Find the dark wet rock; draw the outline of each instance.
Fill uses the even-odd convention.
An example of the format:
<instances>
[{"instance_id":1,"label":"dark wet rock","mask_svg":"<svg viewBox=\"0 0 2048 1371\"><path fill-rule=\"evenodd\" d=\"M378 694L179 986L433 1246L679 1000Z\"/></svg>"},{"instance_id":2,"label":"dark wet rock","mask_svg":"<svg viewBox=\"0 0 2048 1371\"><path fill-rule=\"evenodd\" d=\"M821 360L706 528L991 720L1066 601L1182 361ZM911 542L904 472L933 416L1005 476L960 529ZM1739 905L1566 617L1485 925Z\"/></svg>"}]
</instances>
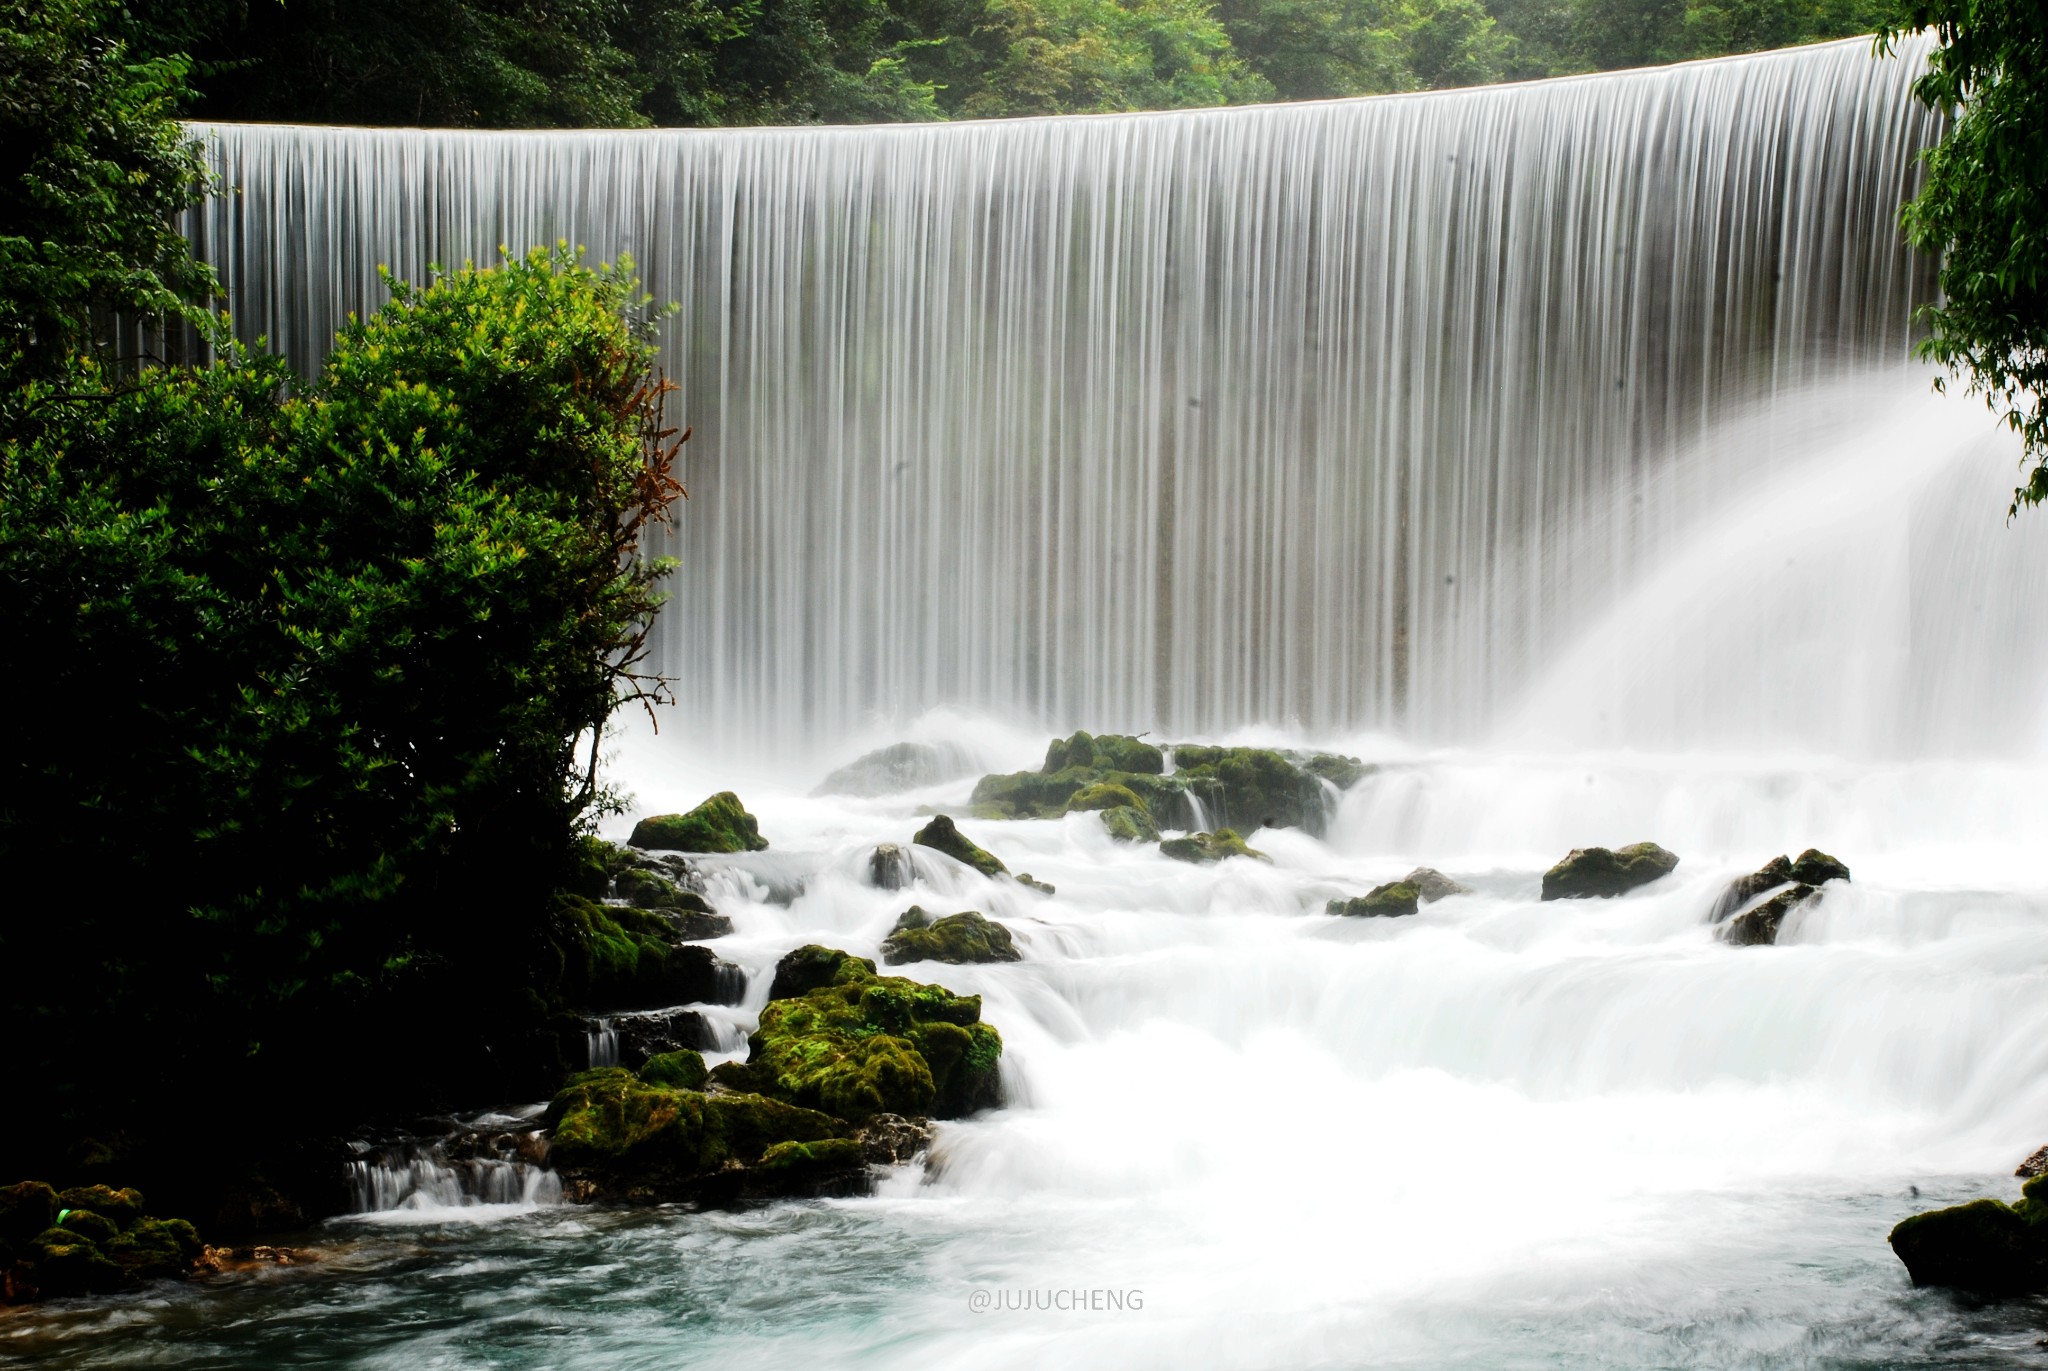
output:
<instances>
[{"instance_id":1,"label":"dark wet rock","mask_svg":"<svg viewBox=\"0 0 2048 1371\"><path fill-rule=\"evenodd\" d=\"M2043 1146L2032 1153L2016 1168L2014 1175L2028 1180L2048 1173L2048 1146Z\"/></svg>"},{"instance_id":2,"label":"dark wet rock","mask_svg":"<svg viewBox=\"0 0 2048 1371\"><path fill-rule=\"evenodd\" d=\"M2015 1206L1989 1198L1909 1217L1892 1229L1888 1240L1916 1285L1946 1287L1995 1298L2048 1290L2048 1198L2048 1177L2035 1177L2023 1187L2023 1199Z\"/></svg>"},{"instance_id":3,"label":"dark wet rock","mask_svg":"<svg viewBox=\"0 0 2048 1371\"><path fill-rule=\"evenodd\" d=\"M870 855L867 868L869 884L883 890L897 890L906 888L914 883L916 874L911 854L905 847L892 843L877 845Z\"/></svg>"},{"instance_id":4,"label":"dark wet rock","mask_svg":"<svg viewBox=\"0 0 2048 1371\"><path fill-rule=\"evenodd\" d=\"M1057 894L1057 889L1054 885L1035 879L1029 872L1023 872L1015 875L1013 879L1020 885L1044 896L1051 897Z\"/></svg>"},{"instance_id":5,"label":"dark wet rock","mask_svg":"<svg viewBox=\"0 0 2048 1371\"><path fill-rule=\"evenodd\" d=\"M1612 850L1601 847L1576 849L1543 875L1541 900L1615 897L1652 882L1670 873L1679 863L1679 858L1656 844L1647 842Z\"/></svg>"},{"instance_id":6,"label":"dark wet rock","mask_svg":"<svg viewBox=\"0 0 2048 1371\"><path fill-rule=\"evenodd\" d=\"M1718 923L1773 889L1793 881L1790 861L1782 855L1774 858L1757 871L1737 878L1727 887L1719 898L1711 914L1711 921Z\"/></svg>"},{"instance_id":7,"label":"dark wet rock","mask_svg":"<svg viewBox=\"0 0 2048 1371\"><path fill-rule=\"evenodd\" d=\"M711 1023L702 1013L691 1009L672 1009L663 1012L622 1016L610 1021L616 1038L619 1064L636 1070L655 1057L678 1052L713 1050L719 1041Z\"/></svg>"},{"instance_id":8,"label":"dark wet rock","mask_svg":"<svg viewBox=\"0 0 2048 1371\"><path fill-rule=\"evenodd\" d=\"M876 965L871 959L858 958L839 950L813 944L792 950L778 961L769 996L770 1001L802 996L817 988L834 985L846 980L866 979L875 975Z\"/></svg>"},{"instance_id":9,"label":"dark wet rock","mask_svg":"<svg viewBox=\"0 0 2048 1371\"><path fill-rule=\"evenodd\" d=\"M1837 859L1816 849L1808 848L1790 863L1790 874L1793 880L1809 885L1818 886L1830 880L1850 881L1851 877L1849 868Z\"/></svg>"},{"instance_id":10,"label":"dark wet rock","mask_svg":"<svg viewBox=\"0 0 2048 1371\"><path fill-rule=\"evenodd\" d=\"M1779 855L1753 873L1737 878L1722 892L1710 914L1710 922L1720 923L1771 891L1790 885L1817 887L1830 880L1849 880L1849 869L1831 856L1809 848L1794 860Z\"/></svg>"},{"instance_id":11,"label":"dark wet rock","mask_svg":"<svg viewBox=\"0 0 2048 1371\"><path fill-rule=\"evenodd\" d=\"M1265 854L1249 847L1235 831L1226 828L1210 832L1199 832L1179 838L1162 841L1160 847L1162 854L1176 860L1197 864L1212 864L1234 856L1266 861L1271 861Z\"/></svg>"},{"instance_id":12,"label":"dark wet rock","mask_svg":"<svg viewBox=\"0 0 2048 1371\"><path fill-rule=\"evenodd\" d=\"M990 878L1008 871L1000 860L959 833L950 816L941 814L935 817L914 836L914 843L943 853L971 867Z\"/></svg>"},{"instance_id":13,"label":"dark wet rock","mask_svg":"<svg viewBox=\"0 0 2048 1371\"><path fill-rule=\"evenodd\" d=\"M872 1165L897 1165L911 1162L930 1147L934 1132L928 1120L907 1118L893 1113L881 1113L870 1118L857 1134L864 1160Z\"/></svg>"},{"instance_id":14,"label":"dark wet rock","mask_svg":"<svg viewBox=\"0 0 2048 1371\"><path fill-rule=\"evenodd\" d=\"M628 841L632 847L699 853L724 854L765 850L769 844L760 836L756 819L746 810L733 792L720 792L685 814L656 815L640 820Z\"/></svg>"},{"instance_id":15,"label":"dark wet rock","mask_svg":"<svg viewBox=\"0 0 2048 1371\"><path fill-rule=\"evenodd\" d=\"M679 939L688 942L704 941L729 936L734 928L732 920L727 916L713 912L685 911L667 912Z\"/></svg>"},{"instance_id":16,"label":"dark wet rock","mask_svg":"<svg viewBox=\"0 0 2048 1371\"><path fill-rule=\"evenodd\" d=\"M972 755L959 745L902 742L873 751L830 773L812 794L878 797L938 784L971 774L975 767Z\"/></svg>"},{"instance_id":17,"label":"dark wet rock","mask_svg":"<svg viewBox=\"0 0 2048 1371\"><path fill-rule=\"evenodd\" d=\"M0 1295L9 1303L84 1294L105 1294L130 1289L145 1280L188 1274L202 1250L195 1228L183 1219L158 1219L144 1214L144 1198L135 1190L96 1185L57 1192L41 1182L23 1182L0 1189Z\"/></svg>"},{"instance_id":18,"label":"dark wet rock","mask_svg":"<svg viewBox=\"0 0 2048 1371\"><path fill-rule=\"evenodd\" d=\"M1114 840L1130 843L1150 843L1159 841L1160 833L1149 813L1143 807L1119 806L1100 811L1100 816L1106 830Z\"/></svg>"},{"instance_id":19,"label":"dark wet rock","mask_svg":"<svg viewBox=\"0 0 2048 1371\"><path fill-rule=\"evenodd\" d=\"M1422 903L1428 904L1455 895L1472 893L1470 888L1432 868L1418 867L1402 878L1402 883L1415 886Z\"/></svg>"},{"instance_id":20,"label":"dark wet rock","mask_svg":"<svg viewBox=\"0 0 2048 1371\"><path fill-rule=\"evenodd\" d=\"M1406 880L1378 886L1363 896L1347 899L1333 899L1326 904L1326 912L1332 915L1356 917L1394 917L1416 915L1422 894L1418 884Z\"/></svg>"},{"instance_id":21,"label":"dark wet rock","mask_svg":"<svg viewBox=\"0 0 2048 1371\"><path fill-rule=\"evenodd\" d=\"M1009 930L1001 924L989 920L977 911L965 911L934 918L919 906L913 906L899 918L881 946L884 964L895 965L924 961L964 964L1021 961Z\"/></svg>"},{"instance_id":22,"label":"dark wet rock","mask_svg":"<svg viewBox=\"0 0 2048 1371\"><path fill-rule=\"evenodd\" d=\"M1812 886L1795 884L1780 891L1752 909L1730 920L1723 931L1723 941L1732 946L1762 946L1775 944L1785 919L1794 909L1809 903L1817 903L1820 897Z\"/></svg>"}]
</instances>

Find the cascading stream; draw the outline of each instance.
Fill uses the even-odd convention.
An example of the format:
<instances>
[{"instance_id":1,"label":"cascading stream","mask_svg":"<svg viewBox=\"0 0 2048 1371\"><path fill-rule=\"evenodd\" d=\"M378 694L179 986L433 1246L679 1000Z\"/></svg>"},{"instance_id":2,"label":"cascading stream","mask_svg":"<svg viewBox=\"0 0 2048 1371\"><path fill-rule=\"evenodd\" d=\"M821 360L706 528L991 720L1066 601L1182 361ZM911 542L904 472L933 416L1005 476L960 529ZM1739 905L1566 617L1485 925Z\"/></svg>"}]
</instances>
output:
<instances>
[{"instance_id":1,"label":"cascading stream","mask_svg":"<svg viewBox=\"0 0 2048 1371\"><path fill-rule=\"evenodd\" d=\"M1417 738L1471 739L1493 724L1551 652L1609 606L1711 500L1786 456L1775 434L1688 469L1680 456L1735 408L1906 356L1910 310L1931 288L1894 226L1938 121L1908 91L1924 48L1882 61L1863 40L1651 71L1430 95L1199 112L885 128L602 133L470 133L234 126L203 129L232 194L194 214L191 235L231 284L238 325L312 366L347 313L380 304L379 264L405 275L562 239L635 260L653 296L681 307L663 336L694 496L674 539L685 570L660 626L663 669L738 752L802 751L867 723L952 704L1067 727L1200 731L1270 720L1316 730L1397 726Z\"/></svg>"}]
</instances>

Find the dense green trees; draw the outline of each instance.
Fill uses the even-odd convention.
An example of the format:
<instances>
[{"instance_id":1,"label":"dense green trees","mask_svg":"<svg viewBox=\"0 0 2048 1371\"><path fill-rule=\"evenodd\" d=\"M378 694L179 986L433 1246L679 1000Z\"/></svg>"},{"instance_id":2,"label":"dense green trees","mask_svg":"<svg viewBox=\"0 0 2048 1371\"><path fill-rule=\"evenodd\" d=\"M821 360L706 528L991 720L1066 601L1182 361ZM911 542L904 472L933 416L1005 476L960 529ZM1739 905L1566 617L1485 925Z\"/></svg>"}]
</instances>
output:
<instances>
[{"instance_id":1,"label":"dense green trees","mask_svg":"<svg viewBox=\"0 0 2048 1371\"><path fill-rule=\"evenodd\" d=\"M1439 88L1715 55L1869 32L1890 10L1892 0L577 0L544 6L527 0L132 0L111 23L139 52L194 55L202 118L520 128L525 127L857 122L1182 107Z\"/></svg>"},{"instance_id":2,"label":"dense green trees","mask_svg":"<svg viewBox=\"0 0 2048 1371\"><path fill-rule=\"evenodd\" d=\"M2030 0L1914 0L1905 6L1900 28L1935 28L1941 43L1916 89L1924 102L1957 115L1944 140L1928 154L1925 188L1904 214L1907 232L1917 246L1941 256L1941 300L1921 312L1929 331L1922 353L1960 375L2022 438L2032 469L2015 495L2011 511L2048 501L2048 10Z\"/></svg>"},{"instance_id":3,"label":"dense green trees","mask_svg":"<svg viewBox=\"0 0 2048 1371\"><path fill-rule=\"evenodd\" d=\"M95 29L93 0L0 11L0 53L39 79L5 87L17 187L0 198L7 373L0 394L0 635L9 643L14 728L0 804L0 859L18 884L0 919L0 989L16 1018L8 1069L19 1108L0 1135L0 1158L40 1171L85 1136L118 1153L122 1136L147 1135L160 1161L207 1128L285 1133L332 1110L415 1108L445 1098L552 1089L550 1016L582 950L549 892L577 874L577 829L598 802L593 749L611 711L660 685L637 674L664 566L641 555L640 537L679 493L641 305L624 270L589 270L563 249L410 287L341 337L321 374L305 379L217 337L221 360L192 368L117 356L91 326L104 310L202 321L211 286L165 221L204 186L194 151L163 115L178 91L177 64L135 61ZM393 1069L424 1038L432 1055Z\"/></svg>"}]
</instances>

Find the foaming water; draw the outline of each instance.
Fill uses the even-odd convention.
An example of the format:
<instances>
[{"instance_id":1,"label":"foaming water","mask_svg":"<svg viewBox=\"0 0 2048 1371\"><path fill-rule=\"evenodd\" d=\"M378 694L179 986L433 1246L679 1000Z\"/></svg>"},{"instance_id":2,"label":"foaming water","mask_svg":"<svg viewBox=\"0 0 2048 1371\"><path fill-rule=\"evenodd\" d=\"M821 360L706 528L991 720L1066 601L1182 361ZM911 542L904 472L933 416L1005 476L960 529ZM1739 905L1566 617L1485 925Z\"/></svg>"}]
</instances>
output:
<instances>
[{"instance_id":1,"label":"foaming water","mask_svg":"<svg viewBox=\"0 0 2048 1371\"><path fill-rule=\"evenodd\" d=\"M1706 915L1728 877L1813 839L1814 816L1876 809L1884 767L1844 764L1788 789L1736 762L1681 755L1551 759L1411 753L1351 794L1323 840L1285 829L1250 835L1274 860L1195 868L1111 842L1093 816L961 826L1007 861L1058 887L1050 898L920 850L909 889L881 892L861 877L874 843L907 841L933 792L827 807L799 786L747 796L774 848L704 863L714 900L737 924L720 951L756 974L738 1023L756 1014L776 955L809 940L872 955L903 907L978 908L1011 926L1027 960L985 967L911 966L911 974L978 995L1005 1037L1008 1108L941 1128L928 1168L889 1172L871 1199L776 1205L737 1214L576 1210L411 1215L399 1229L343 1220L309 1239L336 1259L255 1288L237 1281L58 1311L0 1341L0 1352L73 1366L125 1364L146 1337L155 1364L624 1366L933 1365L1488 1367L1561 1364L1850 1367L2033 1364L2027 1310L1975 1310L1909 1287L1883 1236L1906 1213L1979 1193L2012 1193L2010 1170L2048 1120L2048 881L2036 871L1957 862L1951 833L1893 815L1890 838L1837 847L1856 877L1786 923L1780 947L1735 949L1716 942ZM1539 871L1560 853L1532 816L1589 787L1665 792L1665 810L1612 810L1613 833L1578 831L1576 841L1657 837L1684 857L1674 876L1618 901L1539 903ZM1323 901L1396 876L1426 851L1383 825L1445 796L1430 858L1473 889L1407 919L1345 920L1322 914ZM1954 826L1990 850L2024 841L2025 809L2000 807L2048 778L2017 765L1948 763L1955 794L1983 787L1985 810ZM972 1312L973 1290L1141 1291L1123 1312ZM1562 829L1592 826L1584 809L1547 819ZM1480 821L1490 792L1505 838Z\"/></svg>"}]
</instances>

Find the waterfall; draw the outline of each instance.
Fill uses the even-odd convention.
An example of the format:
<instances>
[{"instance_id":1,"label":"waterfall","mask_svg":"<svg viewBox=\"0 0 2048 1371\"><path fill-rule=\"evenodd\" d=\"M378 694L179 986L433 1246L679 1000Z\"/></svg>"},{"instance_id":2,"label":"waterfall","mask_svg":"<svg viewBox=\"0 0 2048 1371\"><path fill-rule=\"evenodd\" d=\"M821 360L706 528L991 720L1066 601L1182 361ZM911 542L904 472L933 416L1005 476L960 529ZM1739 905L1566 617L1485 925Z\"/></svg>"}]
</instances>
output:
<instances>
[{"instance_id":1,"label":"waterfall","mask_svg":"<svg viewBox=\"0 0 2048 1371\"><path fill-rule=\"evenodd\" d=\"M202 128L230 193L191 215L189 233L230 284L238 324L311 367L346 314L381 303L380 263L405 276L565 238L604 260L630 253L655 299L679 304L662 338L693 493L669 548L683 564L657 646L680 695L742 746L800 748L863 724L950 703L1050 725L1193 732L1267 720L1314 730L1394 726L1422 739L1469 740L1491 727L1562 644L1597 621L1679 536L1701 497L1738 487L1786 455L1772 436L1704 463L1684 461L1730 414L1869 367L1902 369L1931 268L1904 248L1895 221L1940 122L1909 94L1925 47L1883 60L1860 40L1677 67L1467 91L1193 112L867 128L495 133L248 126Z\"/></svg>"}]
</instances>

